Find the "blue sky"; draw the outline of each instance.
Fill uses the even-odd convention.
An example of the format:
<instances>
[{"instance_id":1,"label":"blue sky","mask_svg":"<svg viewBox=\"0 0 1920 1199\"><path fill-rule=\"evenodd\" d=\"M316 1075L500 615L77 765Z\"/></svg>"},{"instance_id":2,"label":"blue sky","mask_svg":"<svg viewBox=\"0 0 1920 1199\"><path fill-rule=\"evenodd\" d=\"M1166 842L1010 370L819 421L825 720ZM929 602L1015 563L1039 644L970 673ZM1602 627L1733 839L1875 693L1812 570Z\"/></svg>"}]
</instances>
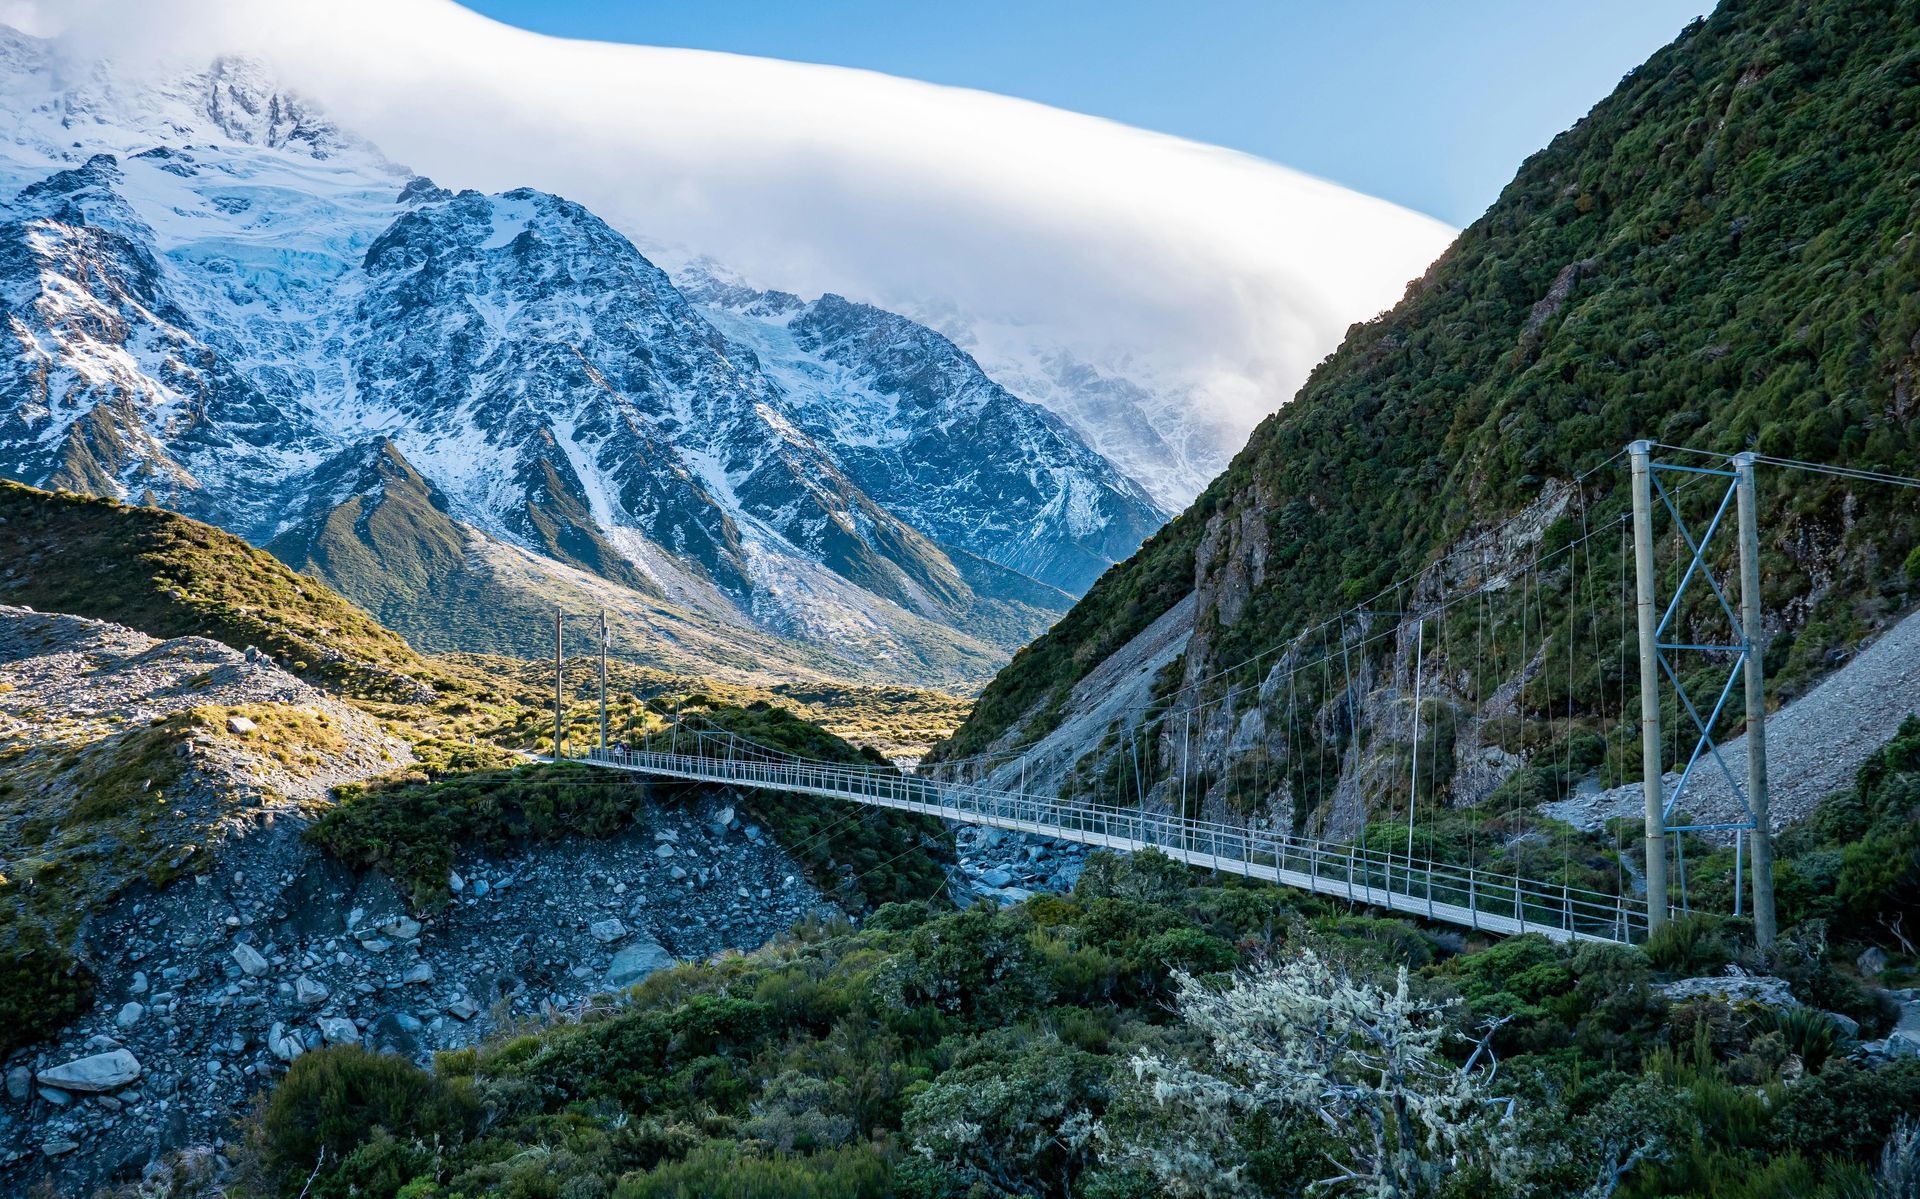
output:
<instances>
[{"instance_id":1,"label":"blue sky","mask_svg":"<svg viewBox=\"0 0 1920 1199\"><path fill-rule=\"evenodd\" d=\"M1699 0L1316 0L970 0L964 5L900 0L466 0L473 10L523 28L563 36L715 50L853 67L1007 94L1250 152L1464 226L1481 212L1526 156L1580 116L1627 72L1712 5Z\"/></svg>"}]
</instances>

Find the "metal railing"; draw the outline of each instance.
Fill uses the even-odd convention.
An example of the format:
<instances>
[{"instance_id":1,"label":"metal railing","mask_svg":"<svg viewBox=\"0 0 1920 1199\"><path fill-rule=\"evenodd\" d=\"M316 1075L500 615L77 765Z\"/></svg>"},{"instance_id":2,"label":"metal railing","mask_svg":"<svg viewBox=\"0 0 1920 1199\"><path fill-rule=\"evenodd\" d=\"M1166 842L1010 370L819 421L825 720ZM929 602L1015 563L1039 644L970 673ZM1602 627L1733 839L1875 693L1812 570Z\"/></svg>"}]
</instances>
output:
<instances>
[{"instance_id":1,"label":"metal railing","mask_svg":"<svg viewBox=\"0 0 1920 1199\"><path fill-rule=\"evenodd\" d=\"M694 753L653 749L593 751L570 759L654 776L800 792L1125 851L1153 848L1193 865L1266 880L1315 893L1483 931L1504 934L1536 932L1558 941L1589 940L1623 943L1645 939L1646 914L1620 896L1356 846L1181 817L906 775L894 769L793 758L723 734L688 732L680 737Z\"/></svg>"}]
</instances>

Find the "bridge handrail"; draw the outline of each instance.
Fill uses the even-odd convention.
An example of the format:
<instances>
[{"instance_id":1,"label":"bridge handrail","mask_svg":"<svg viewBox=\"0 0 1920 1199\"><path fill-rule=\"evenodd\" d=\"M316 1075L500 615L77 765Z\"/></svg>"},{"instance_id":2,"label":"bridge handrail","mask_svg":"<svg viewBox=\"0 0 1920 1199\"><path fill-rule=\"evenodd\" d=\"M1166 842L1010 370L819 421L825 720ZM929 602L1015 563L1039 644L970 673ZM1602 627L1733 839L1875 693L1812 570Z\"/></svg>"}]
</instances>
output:
<instances>
[{"instance_id":1,"label":"bridge handrail","mask_svg":"<svg viewBox=\"0 0 1920 1199\"><path fill-rule=\"evenodd\" d=\"M623 754L593 750L578 760L717 781L742 781L875 800L928 814L963 813L983 820L1099 837L1107 842L1175 849L1188 861L1210 859L1216 867L1240 864L1310 878L1316 891L1339 894L1340 887L1322 888L1319 883L1344 883L1349 898L1369 899L1382 892L1429 906L1465 907L1476 921L1494 905L1521 924L1585 934L1623 941L1644 930L1644 919L1621 896L1369 848L1115 806L936 780L879 767L770 756L716 757L640 749Z\"/></svg>"}]
</instances>

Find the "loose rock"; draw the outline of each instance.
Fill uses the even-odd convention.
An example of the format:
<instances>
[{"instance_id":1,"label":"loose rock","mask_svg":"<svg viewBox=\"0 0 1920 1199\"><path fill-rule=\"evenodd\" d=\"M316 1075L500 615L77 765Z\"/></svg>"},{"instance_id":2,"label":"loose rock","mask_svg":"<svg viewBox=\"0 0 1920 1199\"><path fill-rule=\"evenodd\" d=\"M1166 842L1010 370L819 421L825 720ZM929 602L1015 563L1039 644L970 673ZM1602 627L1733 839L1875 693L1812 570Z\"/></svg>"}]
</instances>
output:
<instances>
[{"instance_id":1,"label":"loose rock","mask_svg":"<svg viewBox=\"0 0 1920 1199\"><path fill-rule=\"evenodd\" d=\"M115 1090L136 1080L141 1075L141 1063L126 1049L116 1049L39 1071L35 1077L38 1083L68 1092L97 1093Z\"/></svg>"}]
</instances>

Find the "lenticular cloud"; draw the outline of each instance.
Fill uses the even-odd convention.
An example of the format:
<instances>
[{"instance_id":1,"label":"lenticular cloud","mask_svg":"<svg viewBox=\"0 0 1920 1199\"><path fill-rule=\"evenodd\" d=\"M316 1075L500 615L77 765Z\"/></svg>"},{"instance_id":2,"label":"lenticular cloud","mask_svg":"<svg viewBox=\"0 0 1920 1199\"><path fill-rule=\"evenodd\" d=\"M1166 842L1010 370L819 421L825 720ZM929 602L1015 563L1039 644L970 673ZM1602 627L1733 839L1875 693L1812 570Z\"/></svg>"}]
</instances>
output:
<instances>
[{"instance_id":1,"label":"lenticular cloud","mask_svg":"<svg viewBox=\"0 0 1920 1199\"><path fill-rule=\"evenodd\" d=\"M527 185L569 196L600 212L671 267L676 257L712 256L756 285L813 294L829 290L910 312L954 334L988 365L1014 371L1067 356L1201 410L1235 438L1287 399L1351 324L1390 306L1451 237L1439 222L1253 157L1010 98L854 70L714 53L546 38L493 22L445 0L12 0L2 7L14 23L135 68L234 53L257 55L346 126L445 186L497 190Z\"/></svg>"}]
</instances>

